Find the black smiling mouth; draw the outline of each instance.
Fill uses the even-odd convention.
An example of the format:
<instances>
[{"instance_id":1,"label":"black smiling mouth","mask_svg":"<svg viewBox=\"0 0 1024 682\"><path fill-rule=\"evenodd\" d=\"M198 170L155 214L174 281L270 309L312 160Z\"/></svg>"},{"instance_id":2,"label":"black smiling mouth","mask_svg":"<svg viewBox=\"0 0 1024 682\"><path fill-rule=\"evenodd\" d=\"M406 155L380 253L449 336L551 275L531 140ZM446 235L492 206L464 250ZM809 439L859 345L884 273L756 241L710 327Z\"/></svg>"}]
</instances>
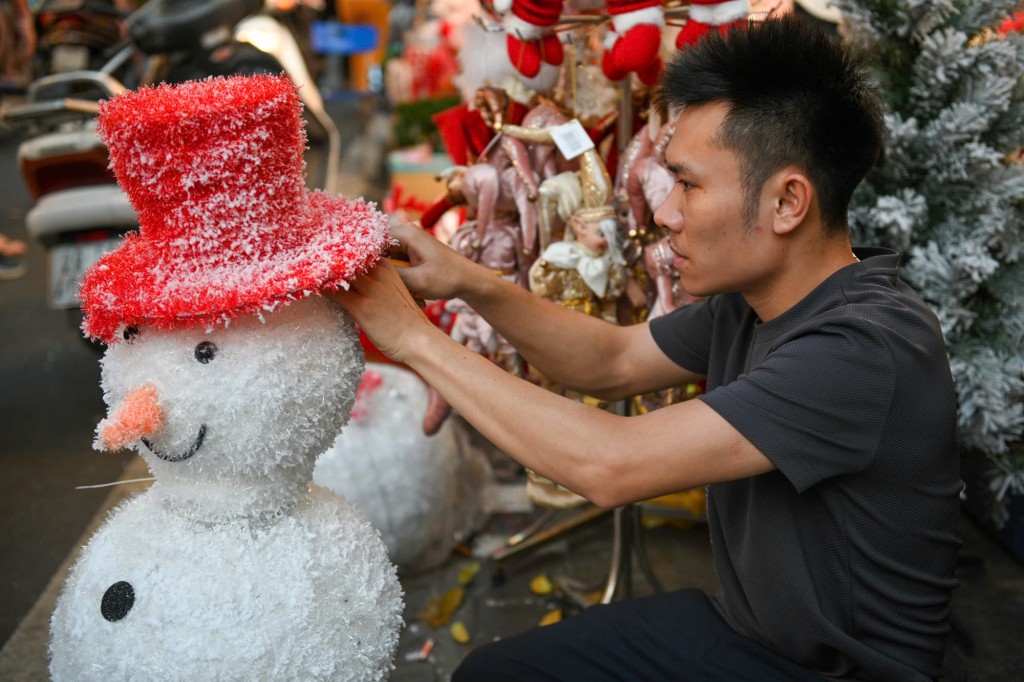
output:
<instances>
[{"instance_id":1,"label":"black smiling mouth","mask_svg":"<svg viewBox=\"0 0 1024 682\"><path fill-rule=\"evenodd\" d=\"M194 456L202 445L205 437L206 429L206 425L202 424L199 429L197 436L187 451L178 455L168 455L157 451L149 440L145 438L141 438L142 443L155 455L162 460L170 462L182 462Z\"/></svg>"}]
</instances>

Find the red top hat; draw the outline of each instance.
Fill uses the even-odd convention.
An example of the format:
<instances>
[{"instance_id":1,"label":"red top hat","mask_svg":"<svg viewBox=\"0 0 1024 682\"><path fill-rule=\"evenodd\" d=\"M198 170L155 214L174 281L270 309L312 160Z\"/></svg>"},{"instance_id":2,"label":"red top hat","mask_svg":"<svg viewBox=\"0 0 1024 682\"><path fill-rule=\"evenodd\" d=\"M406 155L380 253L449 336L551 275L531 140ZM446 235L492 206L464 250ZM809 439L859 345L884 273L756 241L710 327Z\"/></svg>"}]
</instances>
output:
<instances>
[{"instance_id":1,"label":"red top hat","mask_svg":"<svg viewBox=\"0 0 1024 682\"><path fill-rule=\"evenodd\" d=\"M164 85L124 93L101 105L98 130L108 146L114 174L139 214L139 232L127 235L120 246L100 259L85 275L80 291L85 334L110 344L121 327L141 324L175 328L225 323L238 315L265 311L323 290L344 287L357 274L367 270L379 259L388 238L388 218L363 201L305 191L303 153L306 145L299 96L287 77L262 75L250 77L210 78L174 86Z\"/></svg>"}]
</instances>

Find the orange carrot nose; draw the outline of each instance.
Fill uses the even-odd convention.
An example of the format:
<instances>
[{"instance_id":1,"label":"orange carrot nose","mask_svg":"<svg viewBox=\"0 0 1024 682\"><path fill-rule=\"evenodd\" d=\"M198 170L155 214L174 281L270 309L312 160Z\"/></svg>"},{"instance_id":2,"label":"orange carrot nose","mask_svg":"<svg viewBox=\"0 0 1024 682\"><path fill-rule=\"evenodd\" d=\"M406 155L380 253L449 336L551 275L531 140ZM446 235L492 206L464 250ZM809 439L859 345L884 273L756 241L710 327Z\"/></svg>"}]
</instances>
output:
<instances>
[{"instance_id":1,"label":"orange carrot nose","mask_svg":"<svg viewBox=\"0 0 1024 682\"><path fill-rule=\"evenodd\" d=\"M95 448L103 450L117 450L140 438L152 435L158 431L162 425L163 416L158 403L158 393L156 387L151 384L145 384L131 391L115 409L111 415L98 424Z\"/></svg>"}]
</instances>

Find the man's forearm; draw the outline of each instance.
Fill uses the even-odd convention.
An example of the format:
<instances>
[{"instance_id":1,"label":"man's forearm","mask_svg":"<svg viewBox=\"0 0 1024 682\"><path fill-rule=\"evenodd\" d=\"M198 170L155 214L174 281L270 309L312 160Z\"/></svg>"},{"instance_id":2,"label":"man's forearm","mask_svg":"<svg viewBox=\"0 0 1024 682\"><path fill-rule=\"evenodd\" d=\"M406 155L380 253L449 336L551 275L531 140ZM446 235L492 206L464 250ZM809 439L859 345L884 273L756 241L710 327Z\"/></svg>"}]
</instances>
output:
<instances>
[{"instance_id":1,"label":"man's forearm","mask_svg":"<svg viewBox=\"0 0 1024 682\"><path fill-rule=\"evenodd\" d=\"M614 397L623 384L612 361L616 356L614 346L619 328L602 320L570 310L539 297L524 289L498 277L483 275L461 297L514 347L527 362L549 379L595 395Z\"/></svg>"},{"instance_id":2,"label":"man's forearm","mask_svg":"<svg viewBox=\"0 0 1024 682\"><path fill-rule=\"evenodd\" d=\"M605 448L620 432L624 418L567 399L507 373L483 357L443 336L443 332L431 331L432 338L418 340L415 351L406 361L418 374L445 397L450 404L485 437L520 463L600 504L614 491L606 471L615 465L612 448Z\"/></svg>"}]
</instances>

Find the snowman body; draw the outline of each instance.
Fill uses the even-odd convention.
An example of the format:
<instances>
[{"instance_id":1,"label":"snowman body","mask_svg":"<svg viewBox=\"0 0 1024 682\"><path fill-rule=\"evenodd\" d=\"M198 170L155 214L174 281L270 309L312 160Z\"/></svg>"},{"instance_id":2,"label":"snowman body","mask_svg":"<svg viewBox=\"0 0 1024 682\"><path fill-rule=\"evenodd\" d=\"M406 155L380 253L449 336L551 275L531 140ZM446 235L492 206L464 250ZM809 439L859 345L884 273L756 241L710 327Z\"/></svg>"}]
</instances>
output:
<instances>
[{"instance_id":1,"label":"snowman body","mask_svg":"<svg viewBox=\"0 0 1024 682\"><path fill-rule=\"evenodd\" d=\"M424 435L421 424L428 405L428 390L424 381L411 371L395 365L370 364L363 378L363 389L351 422L317 461L313 476L314 481L345 498L363 513L381 535L392 561L402 570L411 573L433 568L443 563L456 546L485 522L482 495L491 472L483 454L473 449L451 419L433 436Z\"/></svg>"},{"instance_id":2,"label":"snowman body","mask_svg":"<svg viewBox=\"0 0 1024 682\"><path fill-rule=\"evenodd\" d=\"M381 680L390 670L402 621L401 589L378 532L341 497L310 484L315 456L328 446L349 415L364 363L352 321L328 301L315 295L264 316L242 316L225 329L144 330L109 348L102 362L104 395L115 421L140 384L159 397L160 427L133 442L157 479L149 490L119 506L85 547L71 571L51 622L51 676L58 680Z\"/></svg>"}]
</instances>

